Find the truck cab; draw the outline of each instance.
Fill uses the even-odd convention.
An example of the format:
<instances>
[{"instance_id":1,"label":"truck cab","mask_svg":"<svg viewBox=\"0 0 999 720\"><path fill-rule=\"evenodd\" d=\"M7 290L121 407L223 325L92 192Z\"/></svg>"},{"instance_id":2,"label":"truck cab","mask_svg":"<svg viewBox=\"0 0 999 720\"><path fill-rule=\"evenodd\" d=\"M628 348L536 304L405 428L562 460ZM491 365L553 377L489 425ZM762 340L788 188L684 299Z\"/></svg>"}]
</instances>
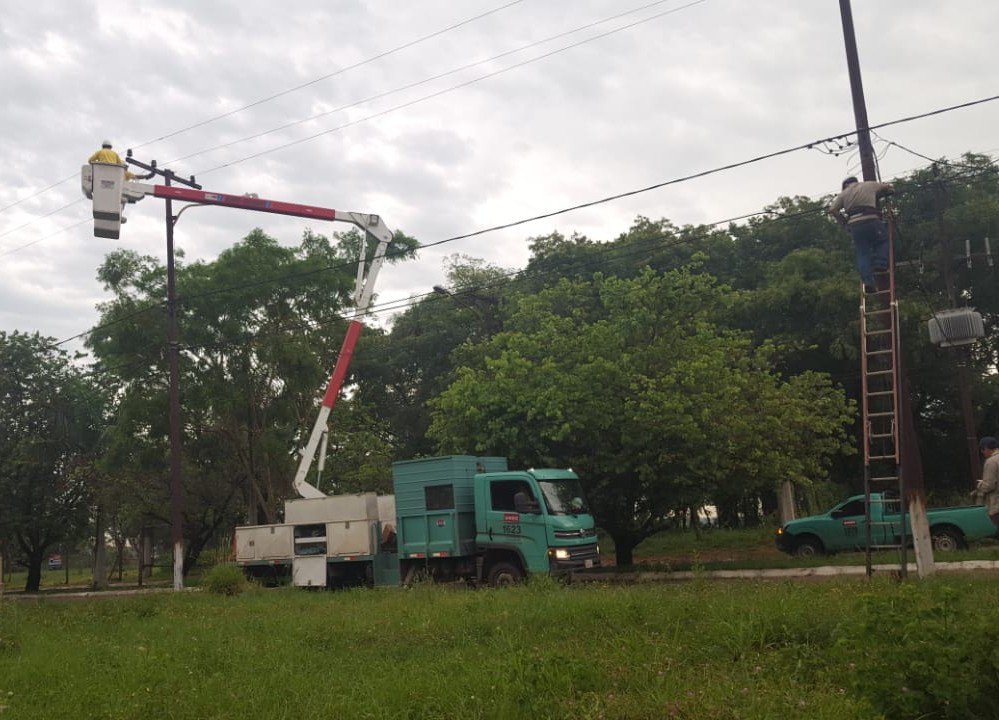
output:
<instances>
[{"instance_id":1,"label":"truck cab","mask_svg":"<svg viewBox=\"0 0 999 720\"><path fill-rule=\"evenodd\" d=\"M533 573L561 574L578 568L599 566L595 526L577 476L571 470L539 469L509 471L505 457L450 456L397 462L393 466L397 516L400 571L404 582L416 573L425 572L439 580L464 579L498 585L514 583Z\"/></svg>"},{"instance_id":2,"label":"truck cab","mask_svg":"<svg viewBox=\"0 0 999 720\"><path fill-rule=\"evenodd\" d=\"M898 497L874 492L871 496L870 521L868 517L865 496L859 495L846 499L822 515L810 516L791 521L778 530L777 545L780 550L798 556L809 556L840 551L863 550L866 544L868 521L871 526L872 547L896 545L901 533L901 502Z\"/></svg>"},{"instance_id":3,"label":"truck cab","mask_svg":"<svg viewBox=\"0 0 999 720\"><path fill-rule=\"evenodd\" d=\"M555 574L599 565L594 522L584 498L579 478L570 470L532 470L517 472L486 473L475 476L477 547L491 555L508 554L528 573L547 572Z\"/></svg>"}]
</instances>

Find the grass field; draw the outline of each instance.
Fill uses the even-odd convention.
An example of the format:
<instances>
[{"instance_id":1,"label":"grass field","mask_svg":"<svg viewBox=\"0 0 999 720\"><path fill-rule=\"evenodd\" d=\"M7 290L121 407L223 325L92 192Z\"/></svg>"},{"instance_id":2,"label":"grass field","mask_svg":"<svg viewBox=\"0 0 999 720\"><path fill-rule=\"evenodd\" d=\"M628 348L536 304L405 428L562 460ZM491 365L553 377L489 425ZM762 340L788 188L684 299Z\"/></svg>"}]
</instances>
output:
<instances>
[{"instance_id":1,"label":"grass field","mask_svg":"<svg viewBox=\"0 0 999 720\"><path fill-rule=\"evenodd\" d=\"M236 597L190 592L81 600L0 598L0 717L30 718L644 718L755 719L986 718L999 716L999 671L991 610L999 605L999 585L994 576L982 575L895 584L886 579L809 582L694 582L640 587L576 587L543 580L500 591L426 586L316 594L295 589L253 590Z\"/></svg>"}]
</instances>

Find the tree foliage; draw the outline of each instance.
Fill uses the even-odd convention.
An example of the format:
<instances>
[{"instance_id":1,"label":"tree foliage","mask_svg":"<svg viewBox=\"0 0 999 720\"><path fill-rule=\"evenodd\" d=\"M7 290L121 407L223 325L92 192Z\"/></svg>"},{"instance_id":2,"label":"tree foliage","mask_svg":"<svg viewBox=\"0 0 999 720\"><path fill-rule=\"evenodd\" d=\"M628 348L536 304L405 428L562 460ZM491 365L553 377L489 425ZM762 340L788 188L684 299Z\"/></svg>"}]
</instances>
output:
<instances>
[{"instance_id":1,"label":"tree foliage","mask_svg":"<svg viewBox=\"0 0 999 720\"><path fill-rule=\"evenodd\" d=\"M298 247L286 247L257 229L213 261L179 265L177 270L179 343L181 374L185 508L184 519L187 541L185 568L189 568L202 548L223 528L231 528L239 516L250 522L276 522L282 501L291 494L291 481L297 462L294 449L304 444L304 434L311 428L320 395L343 338L361 243L357 231L333 235L333 240L307 231ZM108 256L97 276L115 296L101 307L102 319L88 341L104 370L114 379L119 406L107 458L107 471L117 478L127 469L136 504L149 524L169 522L167 366L162 308L165 291L165 268L155 260L121 249ZM413 240L400 234L390 261L404 258L415 244Z\"/></svg>"},{"instance_id":2,"label":"tree foliage","mask_svg":"<svg viewBox=\"0 0 999 720\"><path fill-rule=\"evenodd\" d=\"M435 446L426 433L431 421L429 403L449 385L455 366L454 352L464 344L483 341L497 332L503 324L503 299L510 289L510 272L477 259L456 255L449 258L447 272L448 286L418 301L395 319L390 332L380 336L372 334L362 339L355 361L358 383L355 394L377 417L383 418L396 460L434 454Z\"/></svg>"},{"instance_id":3,"label":"tree foliage","mask_svg":"<svg viewBox=\"0 0 999 720\"><path fill-rule=\"evenodd\" d=\"M0 332L0 504L0 535L13 541L28 563L26 591L39 590L42 564L48 552L60 542L77 540L87 529L90 492L87 463L92 458L101 434L104 409L101 394L73 363L68 355L52 345L53 339L34 334Z\"/></svg>"},{"instance_id":4,"label":"tree foliage","mask_svg":"<svg viewBox=\"0 0 999 720\"><path fill-rule=\"evenodd\" d=\"M820 375L808 374L786 383L771 368L770 347L754 348L746 335L724 328L717 320L736 297L705 274L683 269L661 274L649 269L633 279L609 278L598 273L591 280L563 281L537 295L516 297L503 333L461 354L464 362L451 386L434 402L433 422L429 430L445 452L503 453L522 465L570 465L583 474L599 524L614 537L619 562L627 563L637 542L662 528L672 512L711 502L739 502L790 478L805 483L824 474L829 457L846 449L843 425L852 413L841 392Z\"/></svg>"},{"instance_id":5,"label":"tree foliage","mask_svg":"<svg viewBox=\"0 0 999 720\"><path fill-rule=\"evenodd\" d=\"M859 282L848 235L824 215L827 198L782 197L747 221L720 226L684 226L643 216L610 241L556 233L529 239L532 257L520 273L460 255L450 258L446 287L415 301L384 330L369 328L361 335L345 394L334 413L323 489L349 492L387 490L391 461L442 452L486 452L509 456L515 464L573 466L587 480L599 521L614 537L624 560L639 540L702 503L715 504L724 522L739 522L767 509L777 483L790 479L803 488L828 476L848 490L859 490L864 468L850 449L863 435L853 404L860 401ZM358 254L374 252L357 231L325 237L309 233L290 248L256 230L211 262L178 263L178 286L188 568L201 548L238 522L276 522L318 402L343 338ZM64 520L32 519L40 533L28 542L34 563L60 532L76 532L88 513L123 544L143 526L169 523L165 268L157 259L121 249L107 257L97 277L112 294L88 343L98 361L94 371L113 399L113 422L97 452L89 442L102 406L91 386L44 338L4 334L6 364L38 372L0 378L7 409L51 430L43 440L0 436L0 515L8 542L41 505ZM994 256L999 218L999 169L990 157L969 154L895 180L897 286L904 351L929 492L941 499L965 494L970 474L965 435L999 434L999 294ZM934 311L971 305L985 317L986 337L961 350L934 348L925 328ZM959 399L959 364L969 378L977 426L965 429ZM21 506L5 498L26 497L27 476L37 471L47 477L44 494ZM12 401L27 389L60 399L50 406ZM389 261L410 256L417 243L399 234Z\"/></svg>"}]
</instances>

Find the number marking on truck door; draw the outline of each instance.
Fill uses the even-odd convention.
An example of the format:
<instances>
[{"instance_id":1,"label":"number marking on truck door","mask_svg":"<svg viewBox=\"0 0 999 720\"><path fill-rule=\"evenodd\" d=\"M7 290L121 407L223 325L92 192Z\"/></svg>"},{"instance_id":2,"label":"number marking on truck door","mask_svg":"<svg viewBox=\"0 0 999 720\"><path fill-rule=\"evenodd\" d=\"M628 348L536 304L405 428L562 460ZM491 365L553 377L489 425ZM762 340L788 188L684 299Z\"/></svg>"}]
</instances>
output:
<instances>
[{"instance_id":1,"label":"number marking on truck door","mask_svg":"<svg viewBox=\"0 0 999 720\"><path fill-rule=\"evenodd\" d=\"M512 535L518 535L522 534L522 531L520 523L520 515L517 513L504 513L502 530L503 534Z\"/></svg>"}]
</instances>

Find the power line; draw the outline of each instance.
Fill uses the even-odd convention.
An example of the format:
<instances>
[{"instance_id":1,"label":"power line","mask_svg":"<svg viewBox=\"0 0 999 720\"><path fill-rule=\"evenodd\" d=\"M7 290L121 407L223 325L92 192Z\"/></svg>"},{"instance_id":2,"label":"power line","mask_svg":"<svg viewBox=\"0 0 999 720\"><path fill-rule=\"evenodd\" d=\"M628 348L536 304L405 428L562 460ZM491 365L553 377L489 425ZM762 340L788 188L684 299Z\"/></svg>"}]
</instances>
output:
<instances>
[{"instance_id":1,"label":"power line","mask_svg":"<svg viewBox=\"0 0 999 720\"><path fill-rule=\"evenodd\" d=\"M766 210L743 214L696 226L701 231L700 235L688 238L675 238L676 242L668 244L666 248L693 242L707 237L703 230L757 217L766 217L765 222L786 221L826 212L825 207L819 207L814 209L793 213L776 214L772 211ZM391 301L387 303L373 305L369 314L376 314L408 307L413 304L410 299ZM188 295L185 299L192 299L225 292L231 288L222 288L212 292L193 296ZM522 274L522 269L503 275L499 280L508 280ZM979 168L976 172L962 177L966 178L990 173L988 168ZM673 234L663 234L648 240L655 241L673 238ZM298 275L292 275L261 282L257 284L289 279ZM607 242L606 246L608 253L615 253L617 246ZM421 246L421 248L450 241L446 240ZM434 293L428 293L415 298L423 298ZM333 267L342 267L351 263L346 264ZM917 189L923 186L915 185ZM239 286L239 290L246 286ZM460 291L454 294L461 295ZM637 251L643 251L640 247Z\"/></svg>"},{"instance_id":2,"label":"power line","mask_svg":"<svg viewBox=\"0 0 999 720\"><path fill-rule=\"evenodd\" d=\"M613 243L604 243L597 251L598 256L612 256L619 260L646 253L650 250L666 250L706 239L710 236L708 229L743 220L766 216L763 223L775 223L825 213L824 206L793 213L776 214L769 210L758 211L699 225L696 234L684 238L672 232L643 239L632 247L624 248ZM191 352L216 348L253 344L257 338L273 337L304 329L316 330L334 323L345 322L354 315L335 314L332 319L320 322L314 321L304 321L282 326L267 332L259 332L237 338L219 340L211 343L185 344L181 349ZM373 305L365 316L404 310L414 306L419 302L434 296L434 291ZM491 283L475 288L475 292L505 283L524 281L539 278L539 273L529 273L524 269L502 274ZM115 320L55 344L57 345L128 319L151 309L162 307L161 302L146 309ZM975 172L951 179L965 179L991 173L991 168L977 168ZM223 288L209 293L183 296L181 302L230 290L235 288ZM578 258L580 270L593 258ZM459 297L473 292L460 290L451 294ZM287 275L262 282L271 282L296 276ZM661 246L651 248L647 246L665 240L669 241ZM917 189L924 186L914 185ZM342 266L331 266L330 269Z\"/></svg>"},{"instance_id":3,"label":"power line","mask_svg":"<svg viewBox=\"0 0 999 720\"><path fill-rule=\"evenodd\" d=\"M296 86L284 90L224 113L206 119L154 139L146 141L134 146L135 150L160 141L165 140L261 105L276 99L379 60L459 28L523 2L523 0L512 0L512 1L439 30L377 54L366 59ZM77 177L74 173L10 204L0 207L0 213L45 193Z\"/></svg>"},{"instance_id":4,"label":"power line","mask_svg":"<svg viewBox=\"0 0 999 720\"><path fill-rule=\"evenodd\" d=\"M18 246L13 247L7 250L0 251L0 257L12 254L37 244L43 241L77 227L81 225L92 223L92 218L85 218L85 219L63 227L49 234Z\"/></svg>"},{"instance_id":5,"label":"power line","mask_svg":"<svg viewBox=\"0 0 999 720\"><path fill-rule=\"evenodd\" d=\"M576 210L586 208L614 200L639 194L671 185L703 177L752 164L784 155L804 149L819 149L815 146L832 143L839 140L845 139L857 134L859 130L852 130L847 132L831 136L800 145L787 148L726 165L645 187L574 206L557 211L540 215L511 223L453 238L452 239L463 239L499 229L504 229L536 220L544 219ZM868 130L880 129L979 105L997 100L999 100L999 95L994 95L909 116L871 126ZM212 169L216 170L229 165L245 161L292 145L299 144L313 138L336 130L336 128L313 136L299 140L277 148L273 148ZM402 106L384 111L368 118L383 114L415 103L434 96L428 96ZM80 201L76 201L43 216L43 218L60 211ZM687 8L690 5L677 8L662 14L667 14ZM0 253L0 256L8 254L22 248L17 248ZM520 66L516 65L492 74L496 74ZM535 58L520 64L525 64L541 58ZM452 88L435 94L441 94L457 88ZM707 0L696 0L693 5ZM463 84L469 84L478 80L474 80ZM16 229L24 229L25 225ZM450 241L446 240L436 244ZM597 36L592 40L603 36ZM26 247L35 243L29 243Z\"/></svg>"},{"instance_id":6,"label":"power line","mask_svg":"<svg viewBox=\"0 0 999 720\"><path fill-rule=\"evenodd\" d=\"M218 294L260 285L273 283L347 267L356 264L352 262L344 262L304 273L286 275L248 284L227 287L203 293L182 295L177 299L181 305L185 302ZM70 341L93 333L150 311L164 307L162 302L157 302L142 309L54 343L53 346L58 346ZM417 300L434 295L433 291L410 298L372 305L367 315L373 315L407 308ZM715 227L746 219L774 214L769 211L757 211L698 226L702 228ZM773 220L785 220L811 214L817 211L805 212L778 216ZM675 238L675 245L682 245L702 238L692 237L690 238ZM602 252L612 253L620 249L608 242ZM353 316L339 315L329 322L345 322ZM513 278L524 271L517 270L503 275L503 279ZM315 327L313 323L297 323L290 328ZM673 237L670 235L661 235L646 240L652 242ZM462 295L460 291L454 295Z\"/></svg>"},{"instance_id":7,"label":"power line","mask_svg":"<svg viewBox=\"0 0 999 720\"><path fill-rule=\"evenodd\" d=\"M22 203L39 196L79 176L76 172L39 190L4 206L0 207L0 213L1 213Z\"/></svg>"},{"instance_id":8,"label":"power line","mask_svg":"<svg viewBox=\"0 0 999 720\"><path fill-rule=\"evenodd\" d=\"M765 210L733 217L698 226L699 233L684 237L671 232L643 239L632 247L624 247L611 243L600 244L597 254L601 256L613 256L617 259L626 259L631 256L644 254L651 250L663 250L693 243L707 238L709 234L706 229L754 217L774 215L772 211ZM305 321L283 326L267 333L254 333L251 338L277 336L305 328L316 329L338 322L347 322L353 315L338 315L333 318L323 322ZM371 306L366 316L407 309L422 300L436 295L433 291ZM538 278L538 273L528 274L524 269L501 274L493 283L477 288L479 290L506 282L515 282ZM196 348L206 349L210 348L248 344L243 337L209 343L183 345L183 349L192 351ZM787 213L766 219L773 222L788 220L824 212L824 207L795 213ZM580 258L578 262L581 267L590 262L593 258ZM648 247L663 240L671 241L661 246ZM459 297L467 293L459 291L452 294ZM187 295L183 300L193 298ZM683 228L677 228L681 233Z\"/></svg>"},{"instance_id":9,"label":"power line","mask_svg":"<svg viewBox=\"0 0 999 720\"><path fill-rule=\"evenodd\" d=\"M235 140L206 148L171 160L168 164L181 161L253 140L312 121L407 90L486 64L523 51L650 8L673 0L655 0L654 2L562 32L492 56L488 58L463 65L444 72L342 105L330 110L297 120ZM362 118L351 123L325 132L334 132L364 121L371 118ZM648 18L644 22L684 9L690 5Z\"/></svg>"},{"instance_id":10,"label":"power line","mask_svg":"<svg viewBox=\"0 0 999 720\"><path fill-rule=\"evenodd\" d=\"M707 1L708 0L695 0L687 4L625 25L548 52L541 55L483 75L458 84L372 114L327 130L286 143L204 170L199 171L194 174L202 176L240 163L295 146L344 129L427 101L547 58L645 23L689 8Z\"/></svg>"},{"instance_id":11,"label":"power line","mask_svg":"<svg viewBox=\"0 0 999 720\"><path fill-rule=\"evenodd\" d=\"M463 234L454 236L438 241L420 245L415 250L425 249L498 231L508 229L533 222L588 208L662 188L745 166L805 149L809 149L817 144L856 134L857 130L847 133L780 150L662 182L556 210ZM885 123L876 127L884 127L914 120L998 99L999 95L991 97ZM250 287L275 280L264 280L237 286L236 288ZM386 257L392 257L391 250Z\"/></svg>"},{"instance_id":12,"label":"power line","mask_svg":"<svg viewBox=\"0 0 999 720\"><path fill-rule=\"evenodd\" d=\"M694 0L688 4L662 12L549 52L479 77L330 129L235 160L193 174L203 175L324 136L412 106L538 61L579 46L689 8L708 1L704 0ZM197 151L172 160L167 164L184 160L265 136L272 133L397 93L524 50L673 0L656 0L637 8L617 14L500 54L487 59L475 62L435 76L366 98L308 118L290 123L233 141ZM0 208L0 212L57 186L75 177L68 177L10 205ZM233 111L157 139L162 140L208 123L239 111ZM24 228L41 218L36 218L25 225L3 233L0 237ZM156 141L148 141L134 147L139 149ZM65 206L42 217L61 211L69 206ZM271 97L276 97L299 88L294 88ZM316 80L299 87L306 87Z\"/></svg>"},{"instance_id":13,"label":"power line","mask_svg":"<svg viewBox=\"0 0 999 720\"><path fill-rule=\"evenodd\" d=\"M82 202L84 198L80 198L40 216L36 217L24 224L18 227L0 233L0 238L1 238L24 229L38 221L47 218ZM5 252L1 254L8 254Z\"/></svg>"},{"instance_id":14,"label":"power line","mask_svg":"<svg viewBox=\"0 0 999 720\"><path fill-rule=\"evenodd\" d=\"M895 141L886 139L876 133L872 133L887 145L896 147L912 155L928 161L932 163L944 165L949 167L960 168L974 168L975 166L962 163L954 163L941 159L936 159L916 151Z\"/></svg>"},{"instance_id":15,"label":"power line","mask_svg":"<svg viewBox=\"0 0 999 720\"><path fill-rule=\"evenodd\" d=\"M73 340L97 333L102 330L123 322L148 313L154 310L165 310L165 301L153 301L150 305L135 311L109 321L90 329L51 344L50 347L57 347Z\"/></svg>"},{"instance_id":16,"label":"power line","mask_svg":"<svg viewBox=\"0 0 999 720\"><path fill-rule=\"evenodd\" d=\"M356 63L279 92L224 113L220 114L136 146L135 149L170 138L217 121L271 101L366 65L437 37L518 4L524 0L514 0L434 32L377 54Z\"/></svg>"},{"instance_id":17,"label":"power line","mask_svg":"<svg viewBox=\"0 0 999 720\"><path fill-rule=\"evenodd\" d=\"M451 237L438 241L419 245L414 251L438 246L521 225L603 203L718 172L797 150L808 148L815 143L811 143L795 148L787 149L741 162L664 182L638 190L634 190L543 214ZM191 300L268 284L302 278L355 265L356 261L351 260L299 273L287 274L213 290L197 294L186 295L182 300ZM727 224L756 216L767 214L767 210L729 218L705 226L715 226L722 223ZM54 344L59 345L96 331L107 325L80 333ZM391 247L386 254L386 258L399 257L409 251L392 252Z\"/></svg>"}]
</instances>

